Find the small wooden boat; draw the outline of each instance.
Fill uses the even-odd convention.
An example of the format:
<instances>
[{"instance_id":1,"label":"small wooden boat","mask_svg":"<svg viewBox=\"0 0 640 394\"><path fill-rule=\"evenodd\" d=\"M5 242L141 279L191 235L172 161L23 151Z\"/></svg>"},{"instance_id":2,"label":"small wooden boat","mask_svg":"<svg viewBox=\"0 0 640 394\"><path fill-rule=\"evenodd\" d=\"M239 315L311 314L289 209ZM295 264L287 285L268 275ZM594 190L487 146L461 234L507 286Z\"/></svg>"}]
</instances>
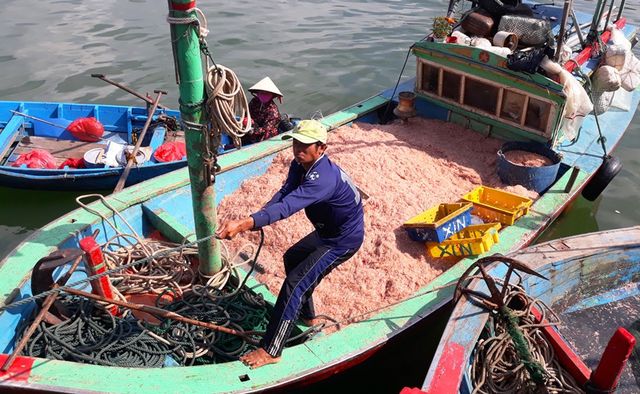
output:
<instances>
[{"instance_id":1,"label":"small wooden boat","mask_svg":"<svg viewBox=\"0 0 640 394\"><path fill-rule=\"evenodd\" d=\"M116 157L109 163L96 163L95 156L87 162L82 160L93 152L102 152L134 145L147 119L148 109L143 107L42 102L0 102L0 186L42 190L102 190L115 188L127 162ZM138 165L134 165L127 178L126 185L132 185L151 178L187 166L186 158L175 161L159 162L153 156L154 151L165 142L184 140L183 132L178 129L179 110L157 109L141 146L144 153ZM104 127L104 134L98 142L85 142L74 137L65 129L73 120L91 117L97 119ZM16 160L23 154L27 154L35 149L45 150L55 158L56 169L29 168L25 165L15 166ZM83 168L59 167L68 159L76 159L83 163Z\"/></svg>"},{"instance_id":2,"label":"small wooden boat","mask_svg":"<svg viewBox=\"0 0 640 394\"><path fill-rule=\"evenodd\" d=\"M388 120L391 113L403 120L414 116L461 124L479 132L508 141L535 141L563 154L558 170L536 201L513 214L508 209L498 209L498 215L508 217L508 225L499 231L500 242L493 245L499 226L474 232L492 238L490 253L509 253L528 245L594 180L598 180L597 195L611 179L611 171L599 178L597 173L603 164L603 154L609 155L624 134L640 102L640 91L631 92L629 110L609 111L598 116L587 115L581 130L572 143L563 139L562 117L566 102L561 85L541 73L530 74L507 69L505 58L483 49L450 43L420 41L411 47L418 60L416 78L321 119L326 126L334 128L354 122L377 123ZM389 342L451 301L455 282L482 254L454 258L452 266L413 294L337 331L286 347L280 362L251 370L231 355L227 362L175 368L129 368L117 363L108 366L20 355L6 372L0 372L0 385L41 390L87 392L172 392L186 390L197 392L246 392L285 388L312 383L361 363ZM56 251L80 247L83 239L94 236L98 244L105 245L119 230L134 231L142 238L162 237L174 242L194 241L194 230L201 222L190 216L196 204L193 199L195 183L190 181L187 169L181 169L132 186L120 192L63 216L40 229L0 261L0 309L0 350L5 360L21 339L22 329L35 307L29 282L34 265ZM264 174L277 153L290 147L290 142L274 138L219 156L215 187L216 203L237 190L245 179ZM277 298L251 274L246 285L270 304ZM502 101L507 96L521 103L515 118L502 117ZM538 15L558 15L561 9L550 5L541 5L532 9ZM636 29L617 17L616 22L628 39L634 38ZM169 3L174 10L191 10L196 3L176 0ZM467 196L478 210L484 208L478 191ZM75 280L77 287L87 286L87 273L78 271ZM448 253L473 252L473 248L457 244ZM456 81L458 89L444 90L450 80ZM583 67L585 74L593 71L596 61ZM441 217L444 224L455 222ZM600 132L607 142L601 145ZM553 24L557 29L559 22L555 17ZM581 21L590 16L581 13Z\"/></svg>"},{"instance_id":3,"label":"small wooden boat","mask_svg":"<svg viewBox=\"0 0 640 394\"><path fill-rule=\"evenodd\" d=\"M547 322L540 325L539 331L556 353L553 358L569 377L576 392L587 390L587 386L608 392L637 392L638 384L635 375L638 361L635 357L626 369L622 369L636 341L629 331L636 335L640 313L638 300L640 256L640 226L557 239L523 249L503 257L497 256L484 269L487 277L493 277L500 292L507 268L499 261L517 261L538 274L534 275L524 273L520 285L530 297L546 304L560 319L560 325L550 325L551 315L547 314ZM491 392L496 389L477 387L482 380L474 369L474 357L482 351L479 346L484 340L485 347L490 335L486 331L490 321L497 318L497 313L478 301L477 294L484 294L490 299L486 281L481 277L463 285L465 289L452 313L421 389L404 388L403 393L448 393ZM616 342L617 348L602 356L609 338L628 339L625 347ZM502 384L525 390L525 386L518 386L503 376ZM520 361L516 361L511 370L515 371ZM532 310L541 308L539 303Z\"/></svg>"}]
</instances>

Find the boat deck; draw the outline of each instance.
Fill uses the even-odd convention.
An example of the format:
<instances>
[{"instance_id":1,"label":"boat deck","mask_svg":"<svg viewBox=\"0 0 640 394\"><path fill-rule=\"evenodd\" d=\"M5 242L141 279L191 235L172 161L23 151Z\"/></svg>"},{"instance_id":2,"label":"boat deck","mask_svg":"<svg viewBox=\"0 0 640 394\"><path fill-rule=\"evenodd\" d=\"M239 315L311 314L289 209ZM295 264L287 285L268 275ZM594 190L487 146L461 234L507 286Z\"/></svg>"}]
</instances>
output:
<instances>
[{"instance_id":1,"label":"boat deck","mask_svg":"<svg viewBox=\"0 0 640 394\"><path fill-rule=\"evenodd\" d=\"M42 149L52 154L55 159L56 166L60 166L64 161L70 158L82 158L85 153L89 150L97 148L105 148L105 142L95 142L95 143L76 140L70 140L30 135L22 137L6 160L5 165L9 165L16 160L20 155L28 153L35 149ZM168 131L164 137L164 142L184 141L184 131Z\"/></svg>"},{"instance_id":2,"label":"boat deck","mask_svg":"<svg viewBox=\"0 0 640 394\"><path fill-rule=\"evenodd\" d=\"M66 159L73 158L79 158L83 157L84 153L91 149L98 148L104 148L106 144L71 140L53 139L53 138L33 136L25 136L20 141L7 161L7 165L13 162L22 154L28 153L35 149L41 149L47 151L52 154L56 161L56 166L60 166Z\"/></svg>"}]
</instances>

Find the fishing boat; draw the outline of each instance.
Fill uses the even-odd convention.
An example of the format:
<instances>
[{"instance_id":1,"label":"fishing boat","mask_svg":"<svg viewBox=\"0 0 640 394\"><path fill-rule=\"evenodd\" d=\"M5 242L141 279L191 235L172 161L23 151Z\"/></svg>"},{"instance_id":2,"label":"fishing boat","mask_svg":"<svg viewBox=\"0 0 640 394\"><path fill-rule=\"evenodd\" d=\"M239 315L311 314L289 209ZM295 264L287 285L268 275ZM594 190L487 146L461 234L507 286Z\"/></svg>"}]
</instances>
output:
<instances>
[{"instance_id":1,"label":"fishing boat","mask_svg":"<svg viewBox=\"0 0 640 394\"><path fill-rule=\"evenodd\" d=\"M554 359L572 384L565 386L565 390L588 391L587 388L612 392L638 392L638 383L634 375L638 360L633 357L625 370L625 364L636 342L633 335L637 335L638 260L640 256L640 227L636 226L558 239L526 248L508 255L495 258L483 265L486 277L492 278L501 294L507 268L501 261L516 261L537 274L524 273L519 287L537 302L532 310L542 310L544 304L559 317L560 325L551 325L550 321L555 319L552 314L538 315L539 335L545 338L553 351L544 367L552 366ZM460 299L453 310L421 389L404 388L403 393L424 393L491 392L501 385L512 385L515 391L526 390L526 384L518 386L516 373L502 379L472 372L482 343L486 344L491 336L486 329L498 315L475 297L480 294L493 301L485 281L481 277L472 282L463 284ZM483 379L497 385L482 387ZM515 370L520 361L516 360L509 370ZM559 379L549 379L560 389ZM537 346L537 341L529 341L531 347ZM615 342L608 348L609 338Z\"/></svg>"},{"instance_id":2,"label":"fishing boat","mask_svg":"<svg viewBox=\"0 0 640 394\"><path fill-rule=\"evenodd\" d=\"M87 104L40 102L0 102L0 186L41 190L99 190L114 189L126 168L127 160L122 153L128 148L133 148L148 118L149 108L145 107ZM168 161L153 156L165 142L184 141L184 134L179 128L180 111L158 108L153 114L148 131L141 141L137 161L128 174L125 185L132 185L151 178L187 166L186 158ZM69 132L68 127L73 121L94 118L105 130L98 140L82 141ZM49 169L42 165L30 166L20 161L20 156L25 157L34 151L51 153ZM233 145L228 141L226 150L234 149Z\"/></svg>"},{"instance_id":3,"label":"fishing boat","mask_svg":"<svg viewBox=\"0 0 640 394\"><path fill-rule=\"evenodd\" d=\"M457 279L489 249L465 247L447 249L453 260L451 267L411 295L334 332L303 340L308 330L302 326L278 363L252 370L227 353L227 361L174 368L176 356L167 358L165 368L130 368L109 360L109 366L20 355L13 350L30 337L22 333L36 309L32 297L41 300L60 291L76 293L107 274L77 270L69 280L63 271L78 264L80 255L62 250L83 248L87 251L114 247L110 240L121 231L128 231L133 238L158 239L174 242L174 250L205 244L197 253L200 264L214 258L216 248L213 238L216 204L239 189L244 179L264 175L277 153L291 147L289 142L276 137L218 157L214 184L201 168L205 161L129 187L116 194L88 204L44 226L0 261L1 326L0 349L6 368L0 375L1 386L57 391L169 392L187 389L198 392L246 392L288 388L313 383L363 362L393 339L450 302ZM571 138L562 124L567 104L562 85L538 71L531 73L509 69L503 56L481 48L453 42L430 39L411 45L417 64L417 77L321 119L330 130L356 122L383 123L395 118L410 123L416 117L455 123L508 142L535 142L560 157L555 171L543 186L527 184L539 190L539 198L523 205L519 196L509 195L519 208L517 214L504 207L495 212L509 223L499 231L500 240L489 252L507 254L530 244L590 184L590 197L597 196L620 168L609 154L622 137L640 101L640 91L630 92L627 111L607 111L596 116L586 114L578 133ZM51 259L64 264L52 276L66 279L70 285L33 294L33 273ZM250 270L230 282L245 284L251 291L251 299L260 298L270 305L276 298ZM563 8L547 4L529 8L538 16L555 16L545 20L558 32ZM175 23L182 23L196 2L170 1ZM202 87L196 85L181 101L188 110L202 100ZM612 18L623 35L632 40L636 30L621 18ZM478 214L484 208L479 191L466 196ZM189 45L176 38L188 36L185 26L173 33L177 47ZM596 69L597 59L580 66L585 76ZM225 341L229 353L247 349L233 341ZM604 42L609 36L599 28L600 14L593 29ZM502 109L518 103L514 115L502 116ZM500 225L482 231L495 240ZM200 353L195 350L181 352L177 358ZM576 13L579 24L592 16ZM248 335L227 327L226 334ZM196 323L221 330L210 321ZM183 76L182 81L202 80L191 76ZM199 63L188 71L202 70ZM584 50L592 49L592 44L585 42ZM103 270L99 256L92 256ZM520 176L517 181L526 182L528 177ZM187 124L198 126L200 119ZM598 2L599 15L603 4Z\"/></svg>"}]
</instances>

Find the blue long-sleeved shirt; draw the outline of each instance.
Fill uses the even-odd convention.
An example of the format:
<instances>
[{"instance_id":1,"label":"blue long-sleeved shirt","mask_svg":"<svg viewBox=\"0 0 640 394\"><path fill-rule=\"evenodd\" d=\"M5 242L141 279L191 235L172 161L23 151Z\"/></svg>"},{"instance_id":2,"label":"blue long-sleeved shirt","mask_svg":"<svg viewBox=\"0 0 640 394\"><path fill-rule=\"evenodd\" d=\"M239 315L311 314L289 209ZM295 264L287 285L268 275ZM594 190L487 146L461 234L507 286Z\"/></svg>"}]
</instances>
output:
<instances>
[{"instance_id":1,"label":"blue long-sleeved shirt","mask_svg":"<svg viewBox=\"0 0 640 394\"><path fill-rule=\"evenodd\" d=\"M348 175L337 165L330 161L327 156L322 155L307 172L303 167L293 159L287 178L283 186L261 210L251 215L254 220L254 227L259 228L288 217L302 209L315 228L318 234L329 246L345 248L359 248L364 238L364 224L362 203L360 194Z\"/></svg>"}]
</instances>

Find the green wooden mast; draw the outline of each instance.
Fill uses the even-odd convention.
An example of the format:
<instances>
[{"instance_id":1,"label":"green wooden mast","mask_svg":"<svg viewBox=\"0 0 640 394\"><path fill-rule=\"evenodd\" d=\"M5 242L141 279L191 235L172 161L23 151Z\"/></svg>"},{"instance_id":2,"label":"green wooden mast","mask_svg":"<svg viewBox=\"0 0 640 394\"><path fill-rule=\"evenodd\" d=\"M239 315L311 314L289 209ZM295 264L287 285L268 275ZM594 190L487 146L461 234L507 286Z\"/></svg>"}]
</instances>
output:
<instances>
[{"instance_id":1,"label":"green wooden mast","mask_svg":"<svg viewBox=\"0 0 640 394\"><path fill-rule=\"evenodd\" d=\"M192 195L192 201L196 234L198 239L212 236L216 229L216 211L214 186L209 178L209 172L205 166L205 153L207 149L208 139L203 125L206 120L203 112L204 90L203 69L197 29L196 2L188 0L169 0L169 9L170 25L175 67L180 96L179 100L181 117L185 126L185 136L188 166ZM207 276L219 272L222 266L218 241L213 238L198 244L200 271Z\"/></svg>"}]
</instances>

